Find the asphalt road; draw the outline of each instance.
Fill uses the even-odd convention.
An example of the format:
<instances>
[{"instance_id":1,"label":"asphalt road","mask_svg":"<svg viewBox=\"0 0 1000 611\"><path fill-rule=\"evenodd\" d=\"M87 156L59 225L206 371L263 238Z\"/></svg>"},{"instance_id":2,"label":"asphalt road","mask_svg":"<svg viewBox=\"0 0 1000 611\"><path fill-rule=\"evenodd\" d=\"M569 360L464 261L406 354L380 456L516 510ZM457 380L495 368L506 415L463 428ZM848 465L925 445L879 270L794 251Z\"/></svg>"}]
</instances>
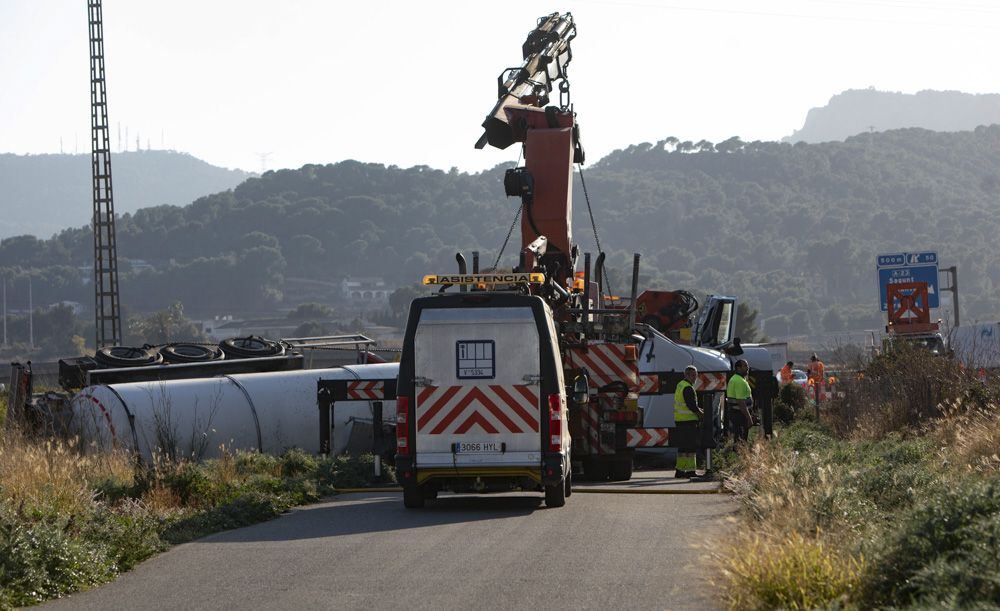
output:
<instances>
[{"instance_id":1,"label":"asphalt road","mask_svg":"<svg viewBox=\"0 0 1000 611\"><path fill-rule=\"evenodd\" d=\"M344 494L330 501L295 510L277 520L219 534L168 550L106 586L45 605L53 609L524 609L713 609L721 606L705 576L710 567L696 546L704 533L726 528L723 518L735 508L726 494L690 495L575 493L561 509L546 509L540 494L525 493L476 497L444 494L421 510L404 510L399 493ZM664 486L647 483L646 488L678 487L665 479Z\"/></svg>"}]
</instances>

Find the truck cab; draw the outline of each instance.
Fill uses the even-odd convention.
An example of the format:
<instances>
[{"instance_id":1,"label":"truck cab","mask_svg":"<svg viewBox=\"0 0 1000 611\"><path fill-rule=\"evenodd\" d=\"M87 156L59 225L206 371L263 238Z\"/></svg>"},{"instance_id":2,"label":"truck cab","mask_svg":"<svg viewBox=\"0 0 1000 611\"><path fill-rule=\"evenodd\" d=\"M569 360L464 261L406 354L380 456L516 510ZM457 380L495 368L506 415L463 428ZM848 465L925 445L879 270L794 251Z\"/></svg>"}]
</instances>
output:
<instances>
[{"instance_id":1,"label":"truck cab","mask_svg":"<svg viewBox=\"0 0 1000 611\"><path fill-rule=\"evenodd\" d=\"M755 345L741 345L739 337L735 337L737 304L735 297L708 294L694 324L691 345L679 344L653 329L645 333L646 339L640 347L639 370L643 376L657 375L661 382L660 394L648 394L640 398L643 427L674 427L674 418L672 393L686 366L694 365L700 373L695 388L707 412L713 414L714 436L719 437L723 423L720 414L726 386L736 360L745 358L750 366L749 381L754 390L755 403L767 435L771 432L771 402L778 389L770 353L766 347Z\"/></svg>"},{"instance_id":2,"label":"truck cab","mask_svg":"<svg viewBox=\"0 0 1000 611\"><path fill-rule=\"evenodd\" d=\"M567 422L567 398L557 333L550 308L541 297L524 294L476 291L419 298L412 301L404 338L397 392L397 474L404 491L404 506L418 508L440 491L484 493L522 489L544 491L547 506L560 507L571 492L570 437Z\"/></svg>"}]
</instances>

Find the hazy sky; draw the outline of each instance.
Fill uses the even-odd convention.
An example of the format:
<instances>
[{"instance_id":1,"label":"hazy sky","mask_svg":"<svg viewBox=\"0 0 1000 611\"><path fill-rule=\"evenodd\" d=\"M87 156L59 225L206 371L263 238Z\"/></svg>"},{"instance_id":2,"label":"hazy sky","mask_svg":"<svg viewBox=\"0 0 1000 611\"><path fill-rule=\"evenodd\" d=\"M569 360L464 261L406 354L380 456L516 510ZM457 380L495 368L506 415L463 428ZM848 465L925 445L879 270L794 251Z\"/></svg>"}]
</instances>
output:
<instances>
[{"instance_id":1,"label":"hazy sky","mask_svg":"<svg viewBox=\"0 0 1000 611\"><path fill-rule=\"evenodd\" d=\"M184 151L217 165L260 172L262 159L268 169L353 159L399 165L478 170L517 158L517 149L476 151L481 122L496 100L496 77L503 68L520 64L520 46L537 17L557 10L573 12L579 30L570 71L573 98L590 162L626 145L667 138L720 141L736 134L746 140L776 140L801 127L807 111L845 89L870 87L911 93L924 89L1000 93L1000 5L986 0L742 0L686 0L523 2L268 0L104 0L106 61L112 140L135 150L137 135L142 146ZM89 59L86 0L0 0L0 153L90 153Z\"/></svg>"}]
</instances>

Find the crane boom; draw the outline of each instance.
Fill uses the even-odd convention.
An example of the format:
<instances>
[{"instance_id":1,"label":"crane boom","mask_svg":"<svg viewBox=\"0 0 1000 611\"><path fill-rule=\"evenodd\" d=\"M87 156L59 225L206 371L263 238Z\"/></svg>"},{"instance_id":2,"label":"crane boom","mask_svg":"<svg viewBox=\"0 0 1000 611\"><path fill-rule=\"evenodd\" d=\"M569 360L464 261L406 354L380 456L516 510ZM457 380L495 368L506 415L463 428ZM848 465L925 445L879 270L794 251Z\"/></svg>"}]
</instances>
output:
<instances>
[{"instance_id":1,"label":"crane boom","mask_svg":"<svg viewBox=\"0 0 1000 611\"><path fill-rule=\"evenodd\" d=\"M521 271L543 270L557 293L564 294L568 279L574 272L577 254L571 236L572 198L572 164L583 162L584 156L574 112L570 103L569 86L566 70L572 58L570 42L576 37L576 29L571 13L555 13L539 18L535 29L530 32L522 46L522 65L504 70L498 79L498 100L483 123L484 133L475 146L482 149L486 144L503 149L516 142L523 143L525 166L507 170L504 182L506 195L522 198L521 248L524 258ZM559 88L559 106L547 106L554 86Z\"/></svg>"},{"instance_id":2,"label":"crane boom","mask_svg":"<svg viewBox=\"0 0 1000 611\"><path fill-rule=\"evenodd\" d=\"M481 149L487 144L503 150L515 142L524 141L524 129L514 125L512 111L519 109L533 109L540 114L540 109L548 104L553 85L559 83L561 110L566 111L569 107L569 86L566 69L572 58L570 43L576 37L576 28L571 13L561 14L557 12L540 18L535 29L530 32L522 46L523 63L519 66L505 69L498 78L498 101L483 123L484 133L476 144L476 148Z\"/></svg>"}]
</instances>

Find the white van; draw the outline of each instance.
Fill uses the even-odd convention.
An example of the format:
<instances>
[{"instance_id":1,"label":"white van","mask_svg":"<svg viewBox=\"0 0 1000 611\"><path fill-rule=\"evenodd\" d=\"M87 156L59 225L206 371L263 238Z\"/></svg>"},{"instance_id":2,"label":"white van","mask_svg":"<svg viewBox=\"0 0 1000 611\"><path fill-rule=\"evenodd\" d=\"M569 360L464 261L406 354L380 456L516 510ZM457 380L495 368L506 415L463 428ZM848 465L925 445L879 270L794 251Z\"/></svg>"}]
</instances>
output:
<instances>
[{"instance_id":1,"label":"white van","mask_svg":"<svg viewBox=\"0 0 1000 611\"><path fill-rule=\"evenodd\" d=\"M405 507L419 507L442 490L479 493L515 490L544 490L547 506L561 507L571 492L570 437L567 422L566 392L557 334L550 309L540 297L510 293L471 292L418 298L411 305L404 340L397 391L397 476L403 488Z\"/></svg>"}]
</instances>

